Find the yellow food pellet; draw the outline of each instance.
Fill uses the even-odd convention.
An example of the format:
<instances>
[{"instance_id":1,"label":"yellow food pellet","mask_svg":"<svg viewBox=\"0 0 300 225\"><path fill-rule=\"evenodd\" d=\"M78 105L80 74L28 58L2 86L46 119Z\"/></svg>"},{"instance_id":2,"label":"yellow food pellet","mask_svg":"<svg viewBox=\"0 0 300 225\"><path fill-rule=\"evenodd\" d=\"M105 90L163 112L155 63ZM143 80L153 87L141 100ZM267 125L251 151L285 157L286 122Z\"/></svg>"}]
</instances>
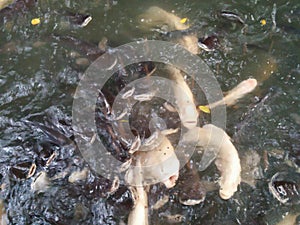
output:
<instances>
[{"instance_id":1,"label":"yellow food pellet","mask_svg":"<svg viewBox=\"0 0 300 225\"><path fill-rule=\"evenodd\" d=\"M180 24L181 23L183 24L187 22L187 18L183 18L180 20Z\"/></svg>"},{"instance_id":2,"label":"yellow food pellet","mask_svg":"<svg viewBox=\"0 0 300 225\"><path fill-rule=\"evenodd\" d=\"M266 23L267 23L265 19L261 19L263 20L260 20L260 22L262 26L266 25Z\"/></svg>"},{"instance_id":3,"label":"yellow food pellet","mask_svg":"<svg viewBox=\"0 0 300 225\"><path fill-rule=\"evenodd\" d=\"M41 20L40 22L40 18L35 18L31 20L31 23L32 25L36 25L40 24Z\"/></svg>"},{"instance_id":4,"label":"yellow food pellet","mask_svg":"<svg viewBox=\"0 0 300 225\"><path fill-rule=\"evenodd\" d=\"M210 111L209 107L205 106L198 106L198 107L202 112L207 113L208 113L209 115Z\"/></svg>"}]
</instances>

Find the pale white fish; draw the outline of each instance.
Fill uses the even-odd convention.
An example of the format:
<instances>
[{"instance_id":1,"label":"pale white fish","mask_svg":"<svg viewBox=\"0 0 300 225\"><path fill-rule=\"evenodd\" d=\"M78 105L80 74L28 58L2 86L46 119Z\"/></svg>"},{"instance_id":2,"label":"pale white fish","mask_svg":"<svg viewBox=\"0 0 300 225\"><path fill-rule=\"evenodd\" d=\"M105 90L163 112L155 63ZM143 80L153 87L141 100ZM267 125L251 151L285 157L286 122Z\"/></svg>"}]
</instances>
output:
<instances>
[{"instance_id":1,"label":"pale white fish","mask_svg":"<svg viewBox=\"0 0 300 225\"><path fill-rule=\"evenodd\" d=\"M245 95L249 93L254 90L257 85L257 80L252 78L248 78L250 79L245 80L240 83L234 88L228 92L228 94L221 100L211 104L207 105L207 107L211 108L211 109L217 106L221 105L225 105L230 106L236 103L238 99L242 98Z\"/></svg>"},{"instance_id":2,"label":"pale white fish","mask_svg":"<svg viewBox=\"0 0 300 225\"><path fill-rule=\"evenodd\" d=\"M179 161L175 153L172 145L168 138L161 134L160 133L159 143L156 147L150 151L148 150L145 151L143 148L147 148L142 145L140 151L135 152L133 156L132 166L128 169L125 175L125 180L129 185L136 186L142 183L142 185L149 185L154 184L160 182L164 183L167 188L173 187L176 183L178 177L179 169Z\"/></svg>"},{"instance_id":3,"label":"pale white fish","mask_svg":"<svg viewBox=\"0 0 300 225\"><path fill-rule=\"evenodd\" d=\"M194 98L191 90L184 79L182 75L181 71L176 68L169 66L167 66L167 70L170 77L170 78L176 82L176 85L173 86L174 94L176 101L178 112L181 119L182 125L189 129L193 128L197 125L198 119L198 112L194 102Z\"/></svg>"},{"instance_id":4,"label":"pale white fish","mask_svg":"<svg viewBox=\"0 0 300 225\"><path fill-rule=\"evenodd\" d=\"M234 146L231 142L229 136L222 129L215 126L211 124L207 124L202 128L196 127L188 131L184 136L184 140L188 142L193 142L197 140L197 145L206 148L215 148L217 153L217 158L215 162L216 165L221 174L219 182L220 188L219 194L222 199L228 199L236 192L241 180L240 173L241 175L241 168L239 156L237 151Z\"/></svg>"},{"instance_id":5,"label":"pale white fish","mask_svg":"<svg viewBox=\"0 0 300 225\"><path fill-rule=\"evenodd\" d=\"M135 185L130 187L135 201L133 210L129 213L127 225L148 225L148 200L146 188L143 184L143 178L142 167L142 162L138 160L135 164L135 168L132 174L132 176L129 180L126 172L125 179L129 184L132 184L132 180L130 180L130 179L134 179L135 183Z\"/></svg>"},{"instance_id":6,"label":"pale white fish","mask_svg":"<svg viewBox=\"0 0 300 225\"><path fill-rule=\"evenodd\" d=\"M129 214L127 225L148 225L148 200L147 193L144 187L142 186L135 186L137 187L133 187L137 190L135 192L137 196L136 197L136 201L135 206L131 212Z\"/></svg>"},{"instance_id":7,"label":"pale white fish","mask_svg":"<svg viewBox=\"0 0 300 225\"><path fill-rule=\"evenodd\" d=\"M162 27L166 25L167 25L166 30L166 31L183 30L184 30L190 27L189 26L181 22L181 18L158 7L154 6L152 6L141 15L139 16L140 20L140 24L142 28L147 29L158 27Z\"/></svg>"}]
</instances>

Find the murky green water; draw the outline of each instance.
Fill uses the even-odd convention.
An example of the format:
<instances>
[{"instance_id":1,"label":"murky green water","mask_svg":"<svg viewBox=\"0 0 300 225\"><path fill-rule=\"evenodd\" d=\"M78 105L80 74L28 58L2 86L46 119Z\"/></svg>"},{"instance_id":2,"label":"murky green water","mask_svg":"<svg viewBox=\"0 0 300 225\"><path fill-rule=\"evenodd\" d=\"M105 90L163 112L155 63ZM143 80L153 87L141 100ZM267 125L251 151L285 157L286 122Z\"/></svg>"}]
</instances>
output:
<instances>
[{"instance_id":1,"label":"murky green water","mask_svg":"<svg viewBox=\"0 0 300 225\"><path fill-rule=\"evenodd\" d=\"M154 31L141 31L137 17L151 5L159 6L182 17L188 17L190 24L195 28L200 39L212 35L217 36L221 47L212 52L203 52L199 55L210 67L215 74L223 90L228 90L243 80L252 76L261 82L256 90L227 111L227 131L241 155L253 149L262 158L258 166L261 175L254 188L243 182L238 191L232 199L223 202L218 196L217 191L210 192L202 204L190 207L181 205L177 200L178 187L170 191L171 200L160 209L150 211L151 224L168 224L165 215L172 214L181 214L185 216L185 224L275 224L286 212L299 213L299 205L284 205L272 196L268 188L268 182L276 172L286 171L290 173L299 172L300 158L300 57L299 53L300 41L300 5L298 1L262 1L254 0L242 2L228 1L146 1L77 1L52 1L40 0L34 5L23 6L18 9L5 9L0 12L1 23L0 40L0 146L1 197L4 202L10 224L119 224L121 220L125 221L129 212L125 204L118 203L118 195L107 196L103 184L107 182L90 174L89 181L71 185L63 178L54 181L49 192L37 194L30 191L31 179L15 176L10 168L24 162L39 162L41 148L51 152L57 151L61 152L54 165L47 168L37 163L37 172L44 171L53 176L59 172L66 171L70 172L85 165L79 153L67 144L60 147L57 143L50 147L43 133L24 123L24 119L49 124L60 124L66 136L71 137L70 125L73 95L80 78L87 67L95 58L99 52L94 53L100 40L107 37L109 49L126 43L144 38L152 39L161 37ZM90 14L93 19L86 27L81 28L72 19L70 13ZM219 16L220 10L227 10L238 14L245 22L246 26ZM215 181L219 178L213 165L200 175L205 180ZM41 18L41 24L34 26L29 23L35 17ZM78 62L79 58L89 59L87 64ZM72 36L82 43L63 38ZM262 19L266 19L266 26L261 24ZM153 193L157 193L158 187L154 187Z\"/></svg>"}]
</instances>

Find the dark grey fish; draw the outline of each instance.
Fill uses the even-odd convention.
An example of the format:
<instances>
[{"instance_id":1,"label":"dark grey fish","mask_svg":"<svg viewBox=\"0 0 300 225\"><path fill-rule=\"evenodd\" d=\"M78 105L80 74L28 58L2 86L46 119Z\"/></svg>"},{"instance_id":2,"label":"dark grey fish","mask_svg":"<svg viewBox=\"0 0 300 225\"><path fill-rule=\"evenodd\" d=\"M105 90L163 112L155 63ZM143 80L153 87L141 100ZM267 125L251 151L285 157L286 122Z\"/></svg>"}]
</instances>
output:
<instances>
[{"instance_id":1,"label":"dark grey fish","mask_svg":"<svg viewBox=\"0 0 300 225\"><path fill-rule=\"evenodd\" d=\"M82 55L86 56L89 60L93 61L103 54L104 54L104 51L100 49L99 49L97 45L86 42L75 38L76 37L68 36L62 36L55 35L51 36L56 40L59 42L58 43L62 44L68 48L72 49L73 50L79 51Z\"/></svg>"},{"instance_id":2,"label":"dark grey fish","mask_svg":"<svg viewBox=\"0 0 300 225\"><path fill-rule=\"evenodd\" d=\"M231 21L236 22L243 24L245 24L244 20L237 14L229 11L224 11L226 10L220 12L220 16Z\"/></svg>"},{"instance_id":3,"label":"dark grey fish","mask_svg":"<svg viewBox=\"0 0 300 225\"><path fill-rule=\"evenodd\" d=\"M37 123L39 122L23 121L28 125L39 129L44 133L45 133L51 142L56 144L60 146L72 144L73 142L72 140L62 133L57 129L49 127L43 124Z\"/></svg>"},{"instance_id":4,"label":"dark grey fish","mask_svg":"<svg viewBox=\"0 0 300 225\"><path fill-rule=\"evenodd\" d=\"M270 191L277 200L284 204L290 204L294 205L300 203L300 174L294 173L283 172L279 172L274 175L269 183L269 189Z\"/></svg>"},{"instance_id":5,"label":"dark grey fish","mask_svg":"<svg viewBox=\"0 0 300 225\"><path fill-rule=\"evenodd\" d=\"M179 202L185 205L194 205L199 204L204 201L204 200L206 196L206 190L204 186L201 182L198 172L195 168L188 163L181 172L178 186L180 190L179 195Z\"/></svg>"},{"instance_id":6,"label":"dark grey fish","mask_svg":"<svg viewBox=\"0 0 300 225\"><path fill-rule=\"evenodd\" d=\"M92 19L92 16L88 14L74 13L68 12L67 15L67 19L69 20L70 24L76 27L80 27L81 28L87 26Z\"/></svg>"}]
</instances>

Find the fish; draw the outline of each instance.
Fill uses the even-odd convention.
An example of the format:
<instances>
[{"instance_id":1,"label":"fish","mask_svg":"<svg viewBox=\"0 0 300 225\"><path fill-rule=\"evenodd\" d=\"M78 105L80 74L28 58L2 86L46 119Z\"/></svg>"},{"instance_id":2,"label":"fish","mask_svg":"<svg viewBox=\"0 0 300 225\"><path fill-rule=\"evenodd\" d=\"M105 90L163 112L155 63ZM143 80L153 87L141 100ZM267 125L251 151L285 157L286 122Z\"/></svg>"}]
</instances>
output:
<instances>
[{"instance_id":1,"label":"fish","mask_svg":"<svg viewBox=\"0 0 300 225\"><path fill-rule=\"evenodd\" d=\"M64 36L60 36L56 34L54 34L50 37L55 40L60 44L61 44L67 48L78 51L83 55L89 59L90 61L94 61L95 60L100 56L105 53L105 50L101 49L99 49L97 45L91 44L87 42L77 39L76 38L69 35Z\"/></svg>"},{"instance_id":2,"label":"fish","mask_svg":"<svg viewBox=\"0 0 300 225\"><path fill-rule=\"evenodd\" d=\"M181 117L181 122L186 128L190 129L196 127L198 120L199 113L198 112L195 104L194 99L192 92L190 88L184 79L182 74L180 70L171 66L166 66L166 69L168 74L170 78L176 82L176 85L173 86L173 90L177 107L176 107L179 114L180 119Z\"/></svg>"},{"instance_id":3,"label":"fish","mask_svg":"<svg viewBox=\"0 0 300 225\"><path fill-rule=\"evenodd\" d=\"M199 54L198 39L196 32L193 31L196 29L189 29L189 27L186 23L182 23L183 20L179 17L160 8L155 6L152 6L144 13L140 17L140 23L141 27L147 29L155 27L158 27L164 31L159 30L159 32L164 34L173 42L181 45L193 54Z\"/></svg>"},{"instance_id":4,"label":"fish","mask_svg":"<svg viewBox=\"0 0 300 225\"><path fill-rule=\"evenodd\" d=\"M148 8L144 13L139 16L140 26L142 29L146 29L147 30L150 28L161 27L165 25L167 25L166 29L168 30L166 31L180 30L184 30L190 27L184 23L181 23L181 18L160 8L161 7L153 6L149 8Z\"/></svg>"},{"instance_id":5,"label":"fish","mask_svg":"<svg viewBox=\"0 0 300 225\"><path fill-rule=\"evenodd\" d=\"M183 139L184 142L196 142L195 144L204 148L205 149L214 149L216 158L215 163L217 167L221 174L219 181L220 191L219 189L219 194L222 199L226 200L232 197L241 181L241 168L240 159L238 153L236 149L230 140L230 138L223 129L217 127L212 124L209 124L202 127L196 127L190 130L184 134ZM203 160L203 156L201 160Z\"/></svg>"},{"instance_id":6,"label":"fish","mask_svg":"<svg viewBox=\"0 0 300 225\"><path fill-rule=\"evenodd\" d=\"M174 187L178 178L179 170L179 160L178 160L173 147L171 143L167 137L160 133L159 143L153 150L148 150L148 146L145 146L146 150L142 149L144 148L143 144L138 152L137 150L133 155L131 167L127 171L125 175L125 180L129 185L134 186L141 185L145 186L161 182L168 188Z\"/></svg>"},{"instance_id":7,"label":"fish","mask_svg":"<svg viewBox=\"0 0 300 225\"><path fill-rule=\"evenodd\" d=\"M291 204L299 204L300 202L300 175L296 173L281 172L277 172L271 179L271 180L268 185L270 191L275 198L280 202L284 204L290 205Z\"/></svg>"},{"instance_id":8,"label":"fish","mask_svg":"<svg viewBox=\"0 0 300 225\"><path fill-rule=\"evenodd\" d=\"M203 202L206 196L206 190L203 184L201 183L200 178L198 174L198 171L192 166L190 162L189 162L185 165L184 170L181 171L182 177L181 175L178 183L180 191L179 194L179 202L184 205L188 205L188 206L200 204L202 202ZM189 182L192 180L194 182Z\"/></svg>"},{"instance_id":9,"label":"fish","mask_svg":"<svg viewBox=\"0 0 300 225\"><path fill-rule=\"evenodd\" d=\"M148 225L148 198L147 193L144 186L136 186L135 189L136 201L135 206L131 212L129 213L127 225Z\"/></svg>"},{"instance_id":10,"label":"fish","mask_svg":"<svg viewBox=\"0 0 300 225\"><path fill-rule=\"evenodd\" d=\"M40 171L42 172L39 172L32 182L31 185L31 189L33 192L42 193L47 191L47 190L50 186L50 181L45 171Z\"/></svg>"},{"instance_id":11,"label":"fish","mask_svg":"<svg viewBox=\"0 0 300 225\"><path fill-rule=\"evenodd\" d=\"M241 98L245 95L251 92L256 88L257 84L257 80L253 78L248 78L250 79L245 80L240 83L234 88L228 92L226 96L221 100L208 105L206 106L209 107L211 109L221 105L225 105L229 106L234 105L237 101L237 100Z\"/></svg>"},{"instance_id":12,"label":"fish","mask_svg":"<svg viewBox=\"0 0 300 225\"><path fill-rule=\"evenodd\" d=\"M244 20L237 14L232 12L223 10L223 11L220 12L220 16L234 22L237 22L241 24L245 24Z\"/></svg>"}]
</instances>

